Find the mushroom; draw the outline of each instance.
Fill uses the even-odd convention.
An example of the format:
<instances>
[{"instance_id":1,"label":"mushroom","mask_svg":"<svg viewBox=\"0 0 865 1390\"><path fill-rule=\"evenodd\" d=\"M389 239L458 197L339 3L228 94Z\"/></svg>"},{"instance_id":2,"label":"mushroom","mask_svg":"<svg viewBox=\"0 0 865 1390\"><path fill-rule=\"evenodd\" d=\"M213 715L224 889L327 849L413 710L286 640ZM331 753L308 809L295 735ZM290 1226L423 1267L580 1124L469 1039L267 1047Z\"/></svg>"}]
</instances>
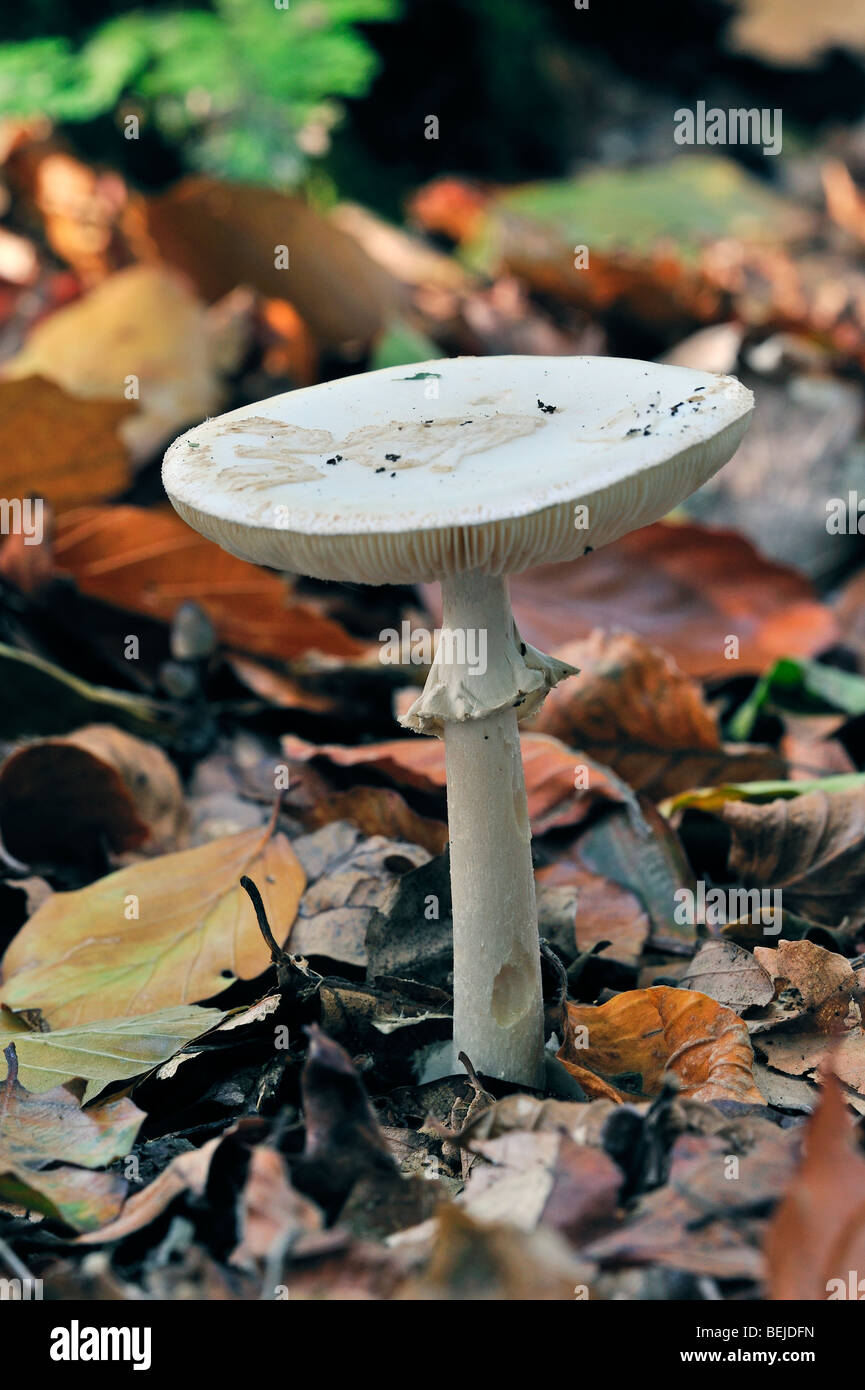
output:
<instances>
[{"instance_id":1,"label":"mushroom","mask_svg":"<svg viewBox=\"0 0 865 1390\"><path fill-rule=\"evenodd\" d=\"M166 453L162 479L174 507L192 527L248 561L324 579L374 584L441 581L444 623L424 690L401 720L408 728L445 739L453 911L455 1046L485 1075L536 1087L542 1082L544 1040L540 963L530 832L517 722L537 709L554 684L575 670L522 642L511 613L505 576L542 562L571 560L661 517L709 478L733 455L747 427L753 396L734 377L623 359L512 356L435 361L351 377L284 394L208 421L181 436Z\"/></svg>"}]
</instances>

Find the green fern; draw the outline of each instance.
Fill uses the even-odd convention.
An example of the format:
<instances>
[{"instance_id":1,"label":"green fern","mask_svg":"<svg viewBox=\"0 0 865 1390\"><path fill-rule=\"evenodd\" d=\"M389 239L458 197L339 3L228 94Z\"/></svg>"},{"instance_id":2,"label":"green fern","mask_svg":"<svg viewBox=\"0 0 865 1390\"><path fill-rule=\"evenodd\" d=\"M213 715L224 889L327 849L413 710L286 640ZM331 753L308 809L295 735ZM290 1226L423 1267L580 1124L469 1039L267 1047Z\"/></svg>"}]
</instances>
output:
<instances>
[{"instance_id":1,"label":"green fern","mask_svg":"<svg viewBox=\"0 0 865 1390\"><path fill-rule=\"evenodd\" d=\"M377 56L355 25L395 17L399 0L287 0L232 0L214 0L212 9L157 13L134 12L103 23L78 49L61 37L0 45L0 117L45 114L59 122L87 121L114 111L125 98L170 140L183 144L189 161L200 168L229 177L281 183L296 180L309 157L325 152L328 133L343 114L339 99L364 95L377 71Z\"/></svg>"}]
</instances>

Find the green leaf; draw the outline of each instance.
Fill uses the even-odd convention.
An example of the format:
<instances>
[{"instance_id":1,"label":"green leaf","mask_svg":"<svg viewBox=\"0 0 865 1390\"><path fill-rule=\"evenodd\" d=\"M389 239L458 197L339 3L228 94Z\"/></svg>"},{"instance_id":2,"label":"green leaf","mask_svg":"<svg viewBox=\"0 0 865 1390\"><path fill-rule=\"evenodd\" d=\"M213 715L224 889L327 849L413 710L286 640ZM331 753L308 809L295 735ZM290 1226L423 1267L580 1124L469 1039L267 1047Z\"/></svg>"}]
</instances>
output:
<instances>
[{"instance_id":1,"label":"green leaf","mask_svg":"<svg viewBox=\"0 0 865 1390\"><path fill-rule=\"evenodd\" d=\"M823 713L837 711L853 717L865 713L865 678L813 661L782 658L758 682L751 693L728 722L729 737L737 741L748 741L760 712L770 706L802 713Z\"/></svg>"},{"instance_id":2,"label":"green leaf","mask_svg":"<svg viewBox=\"0 0 865 1390\"><path fill-rule=\"evenodd\" d=\"M710 788L698 788L678 794L659 804L658 809L664 816L669 817L677 810L692 808L711 812L720 808L726 801L767 802L782 798L792 798L817 790L829 793L847 790L865 786L865 773L850 773L809 780L783 781L769 781L723 784Z\"/></svg>"},{"instance_id":3,"label":"green leaf","mask_svg":"<svg viewBox=\"0 0 865 1390\"><path fill-rule=\"evenodd\" d=\"M440 355L438 347L427 336L411 327L403 321L397 321L389 326L376 343L370 363L371 370L408 365L433 359ZM407 379L417 380L440 374L420 372Z\"/></svg>"}]
</instances>

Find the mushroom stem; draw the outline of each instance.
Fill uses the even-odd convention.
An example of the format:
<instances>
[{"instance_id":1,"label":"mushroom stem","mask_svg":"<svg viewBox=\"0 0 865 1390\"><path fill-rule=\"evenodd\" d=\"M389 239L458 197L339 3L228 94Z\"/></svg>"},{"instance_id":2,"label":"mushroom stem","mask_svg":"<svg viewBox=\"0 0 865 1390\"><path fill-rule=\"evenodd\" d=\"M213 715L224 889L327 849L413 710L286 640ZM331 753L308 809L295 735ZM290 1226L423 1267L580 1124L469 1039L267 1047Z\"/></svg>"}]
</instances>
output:
<instances>
[{"instance_id":1,"label":"mushroom stem","mask_svg":"<svg viewBox=\"0 0 865 1390\"><path fill-rule=\"evenodd\" d=\"M454 935L454 1053L465 1052L477 1070L494 1077L538 1087L543 1078L543 1013L537 919L529 821L515 703L489 714L444 722ZM486 633L486 661L491 671L504 665L514 641L514 627L505 579L470 573L442 581L445 632L464 635ZM462 681L472 680L463 670Z\"/></svg>"}]
</instances>

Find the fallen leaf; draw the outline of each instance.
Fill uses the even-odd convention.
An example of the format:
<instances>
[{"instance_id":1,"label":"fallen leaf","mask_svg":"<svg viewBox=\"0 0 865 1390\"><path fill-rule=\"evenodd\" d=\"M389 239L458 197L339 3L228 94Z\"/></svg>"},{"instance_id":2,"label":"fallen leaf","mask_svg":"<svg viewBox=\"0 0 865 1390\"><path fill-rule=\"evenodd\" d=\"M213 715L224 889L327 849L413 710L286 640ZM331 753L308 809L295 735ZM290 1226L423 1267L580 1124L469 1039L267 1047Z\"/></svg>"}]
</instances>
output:
<instances>
[{"instance_id":1,"label":"fallen leaf","mask_svg":"<svg viewBox=\"0 0 865 1390\"><path fill-rule=\"evenodd\" d=\"M61 1086L34 1097L18 1082L15 1049L12 1044L6 1049L7 1077L0 1090L0 1196L55 1216L79 1230L88 1230L113 1217L121 1204L127 1187L120 1175L88 1171L106 1166L130 1151L145 1114L124 1097L82 1110L73 1093Z\"/></svg>"},{"instance_id":2,"label":"fallen leaf","mask_svg":"<svg viewBox=\"0 0 865 1390\"><path fill-rule=\"evenodd\" d=\"M686 1134L673 1145L669 1182L641 1199L631 1217L616 1231L584 1247L584 1255L605 1265L656 1263L719 1279L760 1281L764 1275L764 1260L759 1247L766 1223L759 1214L779 1196L795 1162L796 1134L789 1130L777 1130L744 1151L731 1155L729 1141L720 1137ZM735 1157L737 1181L731 1181L730 1157Z\"/></svg>"},{"instance_id":3,"label":"fallen leaf","mask_svg":"<svg viewBox=\"0 0 865 1390\"><path fill-rule=\"evenodd\" d=\"M366 937L368 928L377 908L384 903L396 875L427 861L427 852L415 845L381 837L363 838L355 827L345 822L332 822L321 830L294 842L294 848L310 880L301 900L288 940L289 949L295 954L324 957L355 966L366 965Z\"/></svg>"},{"instance_id":4,"label":"fallen leaf","mask_svg":"<svg viewBox=\"0 0 865 1390\"><path fill-rule=\"evenodd\" d=\"M270 952L260 933L252 905L238 881L246 874L258 884L274 934L282 944L290 931L305 882L304 873L287 839L267 826L124 868L76 892L56 893L37 910L9 945L2 963L1 1001L14 1010L40 1008L53 1028L74 1027L110 1016L128 1016L208 999L224 990L237 978L252 979L270 965Z\"/></svg>"},{"instance_id":5,"label":"fallen leaf","mask_svg":"<svg viewBox=\"0 0 865 1390\"><path fill-rule=\"evenodd\" d=\"M599 955L604 958L635 964L639 961L651 931L652 923L642 901L634 892L602 874L591 871L580 859L580 840L577 839L549 865L542 868L536 873L536 883L541 886L571 886L576 892L576 901L571 942L565 943L572 949L575 943L578 952L588 951L603 939L610 943Z\"/></svg>"},{"instance_id":6,"label":"fallen leaf","mask_svg":"<svg viewBox=\"0 0 865 1390\"><path fill-rule=\"evenodd\" d=\"M163 268L138 266L117 272L74 303L57 310L33 329L21 351L7 363L6 374L12 378L45 377L79 400L109 402L138 401L137 409L125 419L120 432L135 458L141 460L183 427L214 413L222 397L221 381L213 365L206 310L179 277ZM106 492L81 490L75 501L95 501ZM56 506L61 501L49 492Z\"/></svg>"},{"instance_id":7,"label":"fallen leaf","mask_svg":"<svg viewBox=\"0 0 865 1390\"><path fill-rule=\"evenodd\" d=\"M251 1149L249 1166L238 1210L239 1242L230 1257L230 1263L250 1268L263 1267L266 1275L272 1272L273 1262L283 1259L299 1236L320 1231L323 1227L323 1214L315 1204L295 1191L291 1184L286 1162L279 1150L263 1145L256 1145Z\"/></svg>"},{"instance_id":8,"label":"fallen leaf","mask_svg":"<svg viewBox=\"0 0 865 1390\"><path fill-rule=\"evenodd\" d=\"M692 524L673 525L660 522L632 533L597 553L569 563L544 566L511 578L510 587L515 619L524 640L547 651L590 634L594 628L627 628L667 652L685 673L701 679L764 671L776 658L813 655L838 639L840 633L831 611L815 599L809 582L793 570L766 560L747 541L731 532L715 531ZM730 661L725 654L731 634L738 639L738 658Z\"/></svg>"},{"instance_id":9,"label":"fallen leaf","mask_svg":"<svg viewBox=\"0 0 865 1390\"><path fill-rule=\"evenodd\" d=\"M505 1222L527 1232L544 1227L559 1233L574 1246L580 1246L615 1224L619 1195L625 1175L603 1150L578 1144L566 1133L544 1130L528 1133L517 1130L492 1139L472 1140L471 1149L487 1161L473 1166L460 1204L476 1220Z\"/></svg>"},{"instance_id":10,"label":"fallen leaf","mask_svg":"<svg viewBox=\"0 0 865 1390\"><path fill-rule=\"evenodd\" d=\"M696 890L695 880L683 848L675 833L650 802L643 801L636 805L609 806L586 828L573 845L570 856L579 866L602 878L610 880L633 895L642 906L651 924L650 943L655 949L690 955L696 935L696 924L679 920L677 893L683 889ZM623 905L626 916L639 931L627 906Z\"/></svg>"},{"instance_id":11,"label":"fallen leaf","mask_svg":"<svg viewBox=\"0 0 865 1390\"><path fill-rule=\"evenodd\" d=\"M575 1287L587 1283L594 1268L576 1259L562 1237L544 1228L528 1234L506 1224L478 1222L457 1206L448 1204L437 1217L426 1266L398 1289L397 1300L418 1301L574 1301Z\"/></svg>"},{"instance_id":12,"label":"fallen leaf","mask_svg":"<svg viewBox=\"0 0 865 1390\"><path fill-rule=\"evenodd\" d=\"M315 1024L308 1028L309 1046L301 1078L301 1089L306 1127L305 1150L292 1166L292 1183L332 1215L338 1213L358 1181L367 1176L379 1177L393 1189L402 1181L360 1077L347 1053Z\"/></svg>"},{"instance_id":13,"label":"fallen leaf","mask_svg":"<svg viewBox=\"0 0 865 1390\"><path fill-rule=\"evenodd\" d=\"M131 476L127 449L121 439L121 427L135 407L108 390L103 399L78 399L55 383L52 372L33 369L17 373L21 379L0 381L0 491L5 498L45 498L54 510L63 510L112 497L125 489Z\"/></svg>"},{"instance_id":14,"label":"fallen leaf","mask_svg":"<svg viewBox=\"0 0 865 1390\"><path fill-rule=\"evenodd\" d=\"M369 837L382 836L391 840L409 841L419 845L432 855L440 854L448 844L447 824L420 815L413 810L397 791L385 788L358 786L316 802L304 819L308 829L318 828L333 821L348 821Z\"/></svg>"},{"instance_id":15,"label":"fallen leaf","mask_svg":"<svg viewBox=\"0 0 865 1390\"><path fill-rule=\"evenodd\" d=\"M224 183L205 177L188 177L164 194L133 204L126 228L144 258L157 258L181 269L207 301L216 299L243 283L269 298L289 299L322 345L334 347L349 341L368 343L398 311L403 297L393 275L372 261L356 241L323 218L301 198L269 188ZM281 247L287 248L286 265L281 269L278 253Z\"/></svg>"},{"instance_id":16,"label":"fallen leaf","mask_svg":"<svg viewBox=\"0 0 865 1390\"><path fill-rule=\"evenodd\" d=\"M155 1180L139 1191L133 1192L114 1219L78 1237L77 1245L100 1244L120 1240L146 1227L165 1211L175 1198L187 1192L199 1198L204 1195L212 1159L226 1136L220 1135L203 1144L200 1148L182 1153L173 1159Z\"/></svg>"},{"instance_id":17,"label":"fallen leaf","mask_svg":"<svg viewBox=\"0 0 865 1390\"><path fill-rule=\"evenodd\" d=\"M578 668L579 676L552 689L532 724L533 729L553 736L612 768L629 786L656 799L692 787L782 774L784 762L769 749L722 747L717 722L696 682L679 670L672 658L633 634L594 632L588 638L556 648L556 657Z\"/></svg>"},{"instance_id":18,"label":"fallen leaf","mask_svg":"<svg viewBox=\"0 0 865 1390\"><path fill-rule=\"evenodd\" d=\"M86 1104L112 1082L131 1080L162 1064L182 1048L223 1021L227 1016L219 1010L188 1006L179 1006L146 1015L102 1020L74 1028L44 1032L28 1030L17 1015L0 1010L0 1050L13 1041L18 1058L21 1083L34 1095L77 1079L83 1079L87 1084L81 1103Z\"/></svg>"},{"instance_id":19,"label":"fallen leaf","mask_svg":"<svg viewBox=\"0 0 865 1390\"><path fill-rule=\"evenodd\" d=\"M842 1298L860 1299L861 1270L865 1269L865 1159L855 1141L853 1125L830 1065L824 1076L819 1104L807 1125L803 1160L772 1220L765 1243L768 1295L774 1301L803 1300L817 1301ZM850 1286L850 1271L854 1271L852 1290Z\"/></svg>"},{"instance_id":20,"label":"fallen leaf","mask_svg":"<svg viewBox=\"0 0 865 1390\"><path fill-rule=\"evenodd\" d=\"M586 817L597 800L626 800L628 792L604 769L545 734L522 732L521 746L530 820L534 834L539 835L554 828L579 822ZM446 786L444 742L435 738L413 737L351 747L332 744L315 745L293 735L286 735L282 741L283 752L290 761L304 762L319 759L341 768L367 767L388 777L399 785L427 792L443 792ZM588 774L588 787L576 789L576 775L581 769Z\"/></svg>"},{"instance_id":21,"label":"fallen leaf","mask_svg":"<svg viewBox=\"0 0 865 1390\"><path fill-rule=\"evenodd\" d=\"M844 957L809 940L780 940L776 949L756 946L753 956L774 982L774 994L781 1006L788 1000L788 1006L797 1016L810 1015L809 1025L826 1034L839 1032L844 1025L852 1002L858 993L859 985L853 968Z\"/></svg>"},{"instance_id":22,"label":"fallen leaf","mask_svg":"<svg viewBox=\"0 0 865 1390\"><path fill-rule=\"evenodd\" d=\"M94 860L103 845L116 855L136 849L155 855L177 846L187 820L183 792L175 767L161 749L109 725L89 725L62 739L40 741L15 750L0 767L0 833L10 854L27 864Z\"/></svg>"},{"instance_id":23,"label":"fallen leaf","mask_svg":"<svg viewBox=\"0 0 865 1390\"><path fill-rule=\"evenodd\" d=\"M725 940L708 940L701 945L680 981L682 988L694 989L741 1015L745 1009L766 1005L774 998L775 990L772 973L754 955L732 942Z\"/></svg>"},{"instance_id":24,"label":"fallen leaf","mask_svg":"<svg viewBox=\"0 0 865 1390\"><path fill-rule=\"evenodd\" d=\"M566 1037L557 1056L590 1097L607 1097L614 1100L641 1100L659 1094L667 1070L677 1075L683 1095L699 1100L734 1100L762 1104L763 1098L752 1080L753 1055L747 1028L737 1015L696 991L656 986L644 990L626 991L600 1006L567 1004Z\"/></svg>"},{"instance_id":25,"label":"fallen leaf","mask_svg":"<svg viewBox=\"0 0 865 1390\"><path fill-rule=\"evenodd\" d=\"M238 559L191 530L174 512L123 506L80 509L63 518L58 529L56 555L59 568L71 572L82 592L119 606L170 622L181 603L193 600L202 606L214 623L222 642L239 649L287 659L314 651L346 658L361 656L366 648L310 604L293 602L281 578Z\"/></svg>"},{"instance_id":26,"label":"fallen leaf","mask_svg":"<svg viewBox=\"0 0 865 1390\"><path fill-rule=\"evenodd\" d=\"M865 920L865 790L861 786L830 792L812 790L790 800L776 800L764 805L732 800L721 808L720 816L733 834L728 866L745 883L782 891L786 907L813 920L837 926L846 918L860 926Z\"/></svg>"}]
</instances>

